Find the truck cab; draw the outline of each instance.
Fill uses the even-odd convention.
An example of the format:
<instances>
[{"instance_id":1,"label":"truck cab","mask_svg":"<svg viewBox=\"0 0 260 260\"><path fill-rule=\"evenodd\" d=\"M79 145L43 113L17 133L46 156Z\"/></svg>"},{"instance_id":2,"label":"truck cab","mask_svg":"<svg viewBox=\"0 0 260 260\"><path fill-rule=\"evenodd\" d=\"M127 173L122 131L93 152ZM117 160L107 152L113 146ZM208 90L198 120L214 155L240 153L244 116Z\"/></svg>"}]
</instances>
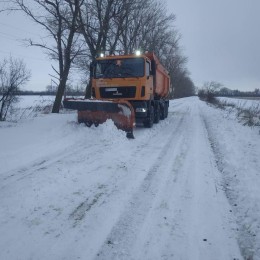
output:
<instances>
[{"instance_id":1,"label":"truck cab","mask_svg":"<svg viewBox=\"0 0 260 260\"><path fill-rule=\"evenodd\" d=\"M138 56L128 55L123 55L121 56L110 56L101 58L97 58L92 64L91 69L92 67L92 97L99 99L122 99L130 101L139 100L148 100L153 98L153 77L151 67L151 61L146 56L142 55Z\"/></svg>"}]
</instances>

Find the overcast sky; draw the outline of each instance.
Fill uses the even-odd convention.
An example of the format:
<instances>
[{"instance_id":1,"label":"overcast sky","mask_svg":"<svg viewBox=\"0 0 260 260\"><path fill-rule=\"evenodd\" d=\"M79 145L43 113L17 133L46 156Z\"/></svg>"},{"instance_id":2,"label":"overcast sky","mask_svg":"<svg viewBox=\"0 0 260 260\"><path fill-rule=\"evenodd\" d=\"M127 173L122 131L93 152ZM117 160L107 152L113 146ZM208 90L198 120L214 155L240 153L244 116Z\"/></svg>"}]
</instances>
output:
<instances>
[{"instance_id":1,"label":"overcast sky","mask_svg":"<svg viewBox=\"0 0 260 260\"><path fill-rule=\"evenodd\" d=\"M6 15L5 13L0 13L0 59L9 58L10 55L15 58L23 59L28 69L31 70L31 74L32 76L30 81L25 88L28 90L45 90L47 85L51 85L51 77L48 75L52 73L51 63L41 49L36 47L27 47L23 40L27 38L38 39L43 35L41 32L41 27L37 26L21 13L15 13ZM0 5L1 7L1 0Z\"/></svg>"},{"instance_id":2,"label":"overcast sky","mask_svg":"<svg viewBox=\"0 0 260 260\"><path fill-rule=\"evenodd\" d=\"M188 68L191 73L191 77L197 86L201 86L206 81L218 81L232 89L249 90L253 90L260 87L260 0L219 0L215 1L211 0L167 0L170 11L176 15L176 26L182 35L181 44L184 48L184 54L189 58Z\"/></svg>"},{"instance_id":3,"label":"overcast sky","mask_svg":"<svg viewBox=\"0 0 260 260\"><path fill-rule=\"evenodd\" d=\"M210 0L166 0L169 12L173 12L176 16L175 26L178 29L182 36L180 43L183 48L183 54L189 58L187 66L191 74L191 77L197 87L202 86L204 82L214 80L222 83L226 87L233 89L246 90L253 90L260 87L260 0L220 0L216 1ZM51 79L49 75L52 71L50 62L40 49L33 47L26 48L22 43L21 39L33 37L35 39L43 35L39 27L35 25L21 14L12 14L6 15L0 12L0 59L7 57L11 54L14 57L22 58L32 73L32 78L26 89L39 90L44 90L46 86L51 83Z\"/></svg>"}]
</instances>

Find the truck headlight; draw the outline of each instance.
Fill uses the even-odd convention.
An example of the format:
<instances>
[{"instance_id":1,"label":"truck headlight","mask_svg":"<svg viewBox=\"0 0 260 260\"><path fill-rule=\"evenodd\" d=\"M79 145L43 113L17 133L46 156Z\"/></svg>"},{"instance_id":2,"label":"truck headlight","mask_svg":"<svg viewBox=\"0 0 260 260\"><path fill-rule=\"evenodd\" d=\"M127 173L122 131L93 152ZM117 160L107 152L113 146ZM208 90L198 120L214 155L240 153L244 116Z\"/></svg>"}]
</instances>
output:
<instances>
[{"instance_id":1,"label":"truck headlight","mask_svg":"<svg viewBox=\"0 0 260 260\"><path fill-rule=\"evenodd\" d=\"M140 112L143 113L147 112L147 109L145 108L136 108L136 112Z\"/></svg>"}]
</instances>

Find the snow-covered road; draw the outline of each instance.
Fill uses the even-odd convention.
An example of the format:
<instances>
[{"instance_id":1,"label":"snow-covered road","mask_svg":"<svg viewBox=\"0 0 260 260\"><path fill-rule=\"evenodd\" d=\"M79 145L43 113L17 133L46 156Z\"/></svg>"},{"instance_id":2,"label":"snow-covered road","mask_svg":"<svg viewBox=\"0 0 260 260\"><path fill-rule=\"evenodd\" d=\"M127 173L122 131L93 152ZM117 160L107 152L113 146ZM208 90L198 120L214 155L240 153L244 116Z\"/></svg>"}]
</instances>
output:
<instances>
[{"instance_id":1,"label":"snow-covered road","mask_svg":"<svg viewBox=\"0 0 260 260\"><path fill-rule=\"evenodd\" d=\"M251 256L259 260L259 226L255 230L255 236L248 246L241 238L244 233L239 220L244 209L234 213L234 197L227 199L227 194L236 194L226 192L223 174L227 157L222 152L221 142L217 142L218 136L213 133L214 129L227 119L221 116L221 112L210 107L195 97L171 101L169 117L151 129L139 127L135 130L135 140L127 140L124 133L117 130L110 121L97 128L88 128L77 124L75 114L48 115L29 120L17 126L0 128L0 164L0 259L153 259L200 259L241 259ZM259 148L256 139L255 148L248 150L250 159L251 172L255 177L252 181L256 187L260 181L256 178L259 165L257 159ZM256 206L247 220L258 218L259 206ZM250 136L246 142L257 137L256 131L246 128ZM247 195L257 203L260 195ZM235 130L241 126L236 122L231 122ZM255 220L254 226L259 225L259 220ZM247 194L244 194L245 203ZM237 146L233 141L232 146Z\"/></svg>"}]
</instances>

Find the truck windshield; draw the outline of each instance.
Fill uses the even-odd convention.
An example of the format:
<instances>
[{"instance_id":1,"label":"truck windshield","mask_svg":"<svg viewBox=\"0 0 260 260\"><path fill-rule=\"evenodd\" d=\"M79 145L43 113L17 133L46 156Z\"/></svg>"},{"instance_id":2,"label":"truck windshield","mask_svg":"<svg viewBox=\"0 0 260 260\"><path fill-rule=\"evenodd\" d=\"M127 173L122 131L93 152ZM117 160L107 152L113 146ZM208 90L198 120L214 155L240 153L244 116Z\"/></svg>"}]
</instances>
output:
<instances>
[{"instance_id":1,"label":"truck windshield","mask_svg":"<svg viewBox=\"0 0 260 260\"><path fill-rule=\"evenodd\" d=\"M120 78L139 77L143 77L144 75L144 59L142 58L128 58L126 59L117 59L103 60L99 60L96 62L95 71L95 78Z\"/></svg>"}]
</instances>

